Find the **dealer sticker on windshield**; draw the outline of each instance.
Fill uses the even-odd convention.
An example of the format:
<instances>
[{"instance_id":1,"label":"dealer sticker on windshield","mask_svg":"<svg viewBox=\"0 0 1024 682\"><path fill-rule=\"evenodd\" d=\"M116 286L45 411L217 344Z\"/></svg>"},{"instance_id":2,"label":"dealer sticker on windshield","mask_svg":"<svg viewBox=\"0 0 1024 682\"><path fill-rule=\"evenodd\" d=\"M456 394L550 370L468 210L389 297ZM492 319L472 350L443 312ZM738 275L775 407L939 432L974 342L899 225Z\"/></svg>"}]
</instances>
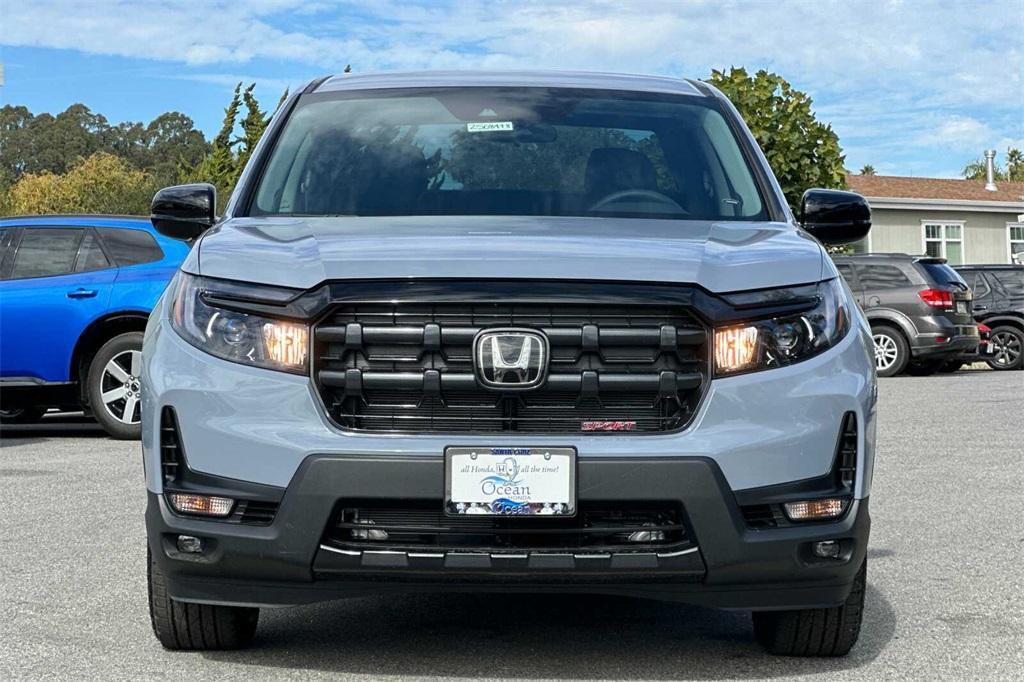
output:
<instances>
[{"instance_id":1,"label":"dealer sticker on windshield","mask_svg":"<svg viewBox=\"0 0 1024 682\"><path fill-rule=\"evenodd\" d=\"M452 515L470 514L483 515L574 515L576 504L575 449L566 447L541 448L487 447L448 447L445 452L446 480L445 512Z\"/></svg>"},{"instance_id":2,"label":"dealer sticker on windshield","mask_svg":"<svg viewBox=\"0 0 1024 682\"><path fill-rule=\"evenodd\" d=\"M510 131L514 130L513 122L509 121L495 121L491 122L470 122L466 124L467 128L467 132L472 133Z\"/></svg>"}]
</instances>

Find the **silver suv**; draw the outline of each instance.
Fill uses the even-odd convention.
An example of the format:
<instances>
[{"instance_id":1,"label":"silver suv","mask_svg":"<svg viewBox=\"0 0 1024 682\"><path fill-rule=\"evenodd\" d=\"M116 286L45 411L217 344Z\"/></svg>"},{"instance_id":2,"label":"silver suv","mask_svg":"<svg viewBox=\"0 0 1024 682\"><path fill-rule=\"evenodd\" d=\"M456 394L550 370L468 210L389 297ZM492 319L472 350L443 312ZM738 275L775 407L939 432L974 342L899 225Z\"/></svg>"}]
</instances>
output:
<instances>
[{"instance_id":1,"label":"silver suv","mask_svg":"<svg viewBox=\"0 0 1024 682\"><path fill-rule=\"evenodd\" d=\"M153 200L153 223L165 235L194 240L194 248L151 317L144 346L143 430L152 625L162 645L174 649L238 647L251 641L260 608L366 595L449 590L623 594L754 611L754 633L769 651L793 655L843 655L858 639L864 598L876 396L871 330L821 244L853 242L868 233L871 215L862 197L845 192L809 189L794 217L760 150L731 103L706 83L652 77L522 72L349 75L313 81L280 107L219 219L211 185L162 189Z\"/></svg>"}]
</instances>

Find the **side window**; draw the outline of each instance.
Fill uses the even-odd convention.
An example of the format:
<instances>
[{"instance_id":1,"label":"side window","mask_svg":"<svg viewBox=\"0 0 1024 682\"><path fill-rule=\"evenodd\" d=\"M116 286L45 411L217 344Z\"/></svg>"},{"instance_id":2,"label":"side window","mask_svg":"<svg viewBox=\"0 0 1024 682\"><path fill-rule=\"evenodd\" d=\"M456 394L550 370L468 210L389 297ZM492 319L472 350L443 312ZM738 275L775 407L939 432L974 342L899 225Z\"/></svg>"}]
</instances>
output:
<instances>
[{"instance_id":1,"label":"side window","mask_svg":"<svg viewBox=\"0 0 1024 682\"><path fill-rule=\"evenodd\" d=\"M76 228L50 228L36 227L24 229L15 257L14 265L10 278L14 279L53 276L70 273L73 269L79 245L83 235L83 230Z\"/></svg>"},{"instance_id":2,"label":"side window","mask_svg":"<svg viewBox=\"0 0 1024 682\"><path fill-rule=\"evenodd\" d=\"M156 241L149 233L143 230L120 228L96 228L102 239L107 251L119 267L135 265L158 261L163 259L164 255Z\"/></svg>"},{"instance_id":3,"label":"side window","mask_svg":"<svg viewBox=\"0 0 1024 682\"><path fill-rule=\"evenodd\" d=\"M1020 297L1024 297L1024 270L1014 268L1013 270L1003 270L993 271L990 275L995 278L998 283L1002 285L1008 295L1015 298Z\"/></svg>"},{"instance_id":4,"label":"side window","mask_svg":"<svg viewBox=\"0 0 1024 682\"><path fill-rule=\"evenodd\" d=\"M852 265L845 263L837 263L836 267L841 276L845 279L847 283L852 289L856 289L856 282L854 277L854 273Z\"/></svg>"},{"instance_id":5,"label":"side window","mask_svg":"<svg viewBox=\"0 0 1024 682\"><path fill-rule=\"evenodd\" d=\"M16 243L17 229L19 228L11 227L0 229L0 279L7 279L13 266L14 251Z\"/></svg>"},{"instance_id":6,"label":"side window","mask_svg":"<svg viewBox=\"0 0 1024 682\"><path fill-rule=\"evenodd\" d=\"M898 288L911 285L910 281L898 267L886 265L864 265L858 267L858 274L864 289L873 290Z\"/></svg>"},{"instance_id":7,"label":"side window","mask_svg":"<svg viewBox=\"0 0 1024 682\"><path fill-rule=\"evenodd\" d=\"M975 272L971 286L975 300L976 299L989 295L991 292L989 285L983 272Z\"/></svg>"},{"instance_id":8,"label":"side window","mask_svg":"<svg viewBox=\"0 0 1024 682\"><path fill-rule=\"evenodd\" d=\"M86 233L80 246L74 270L76 272L86 272L104 269L110 267L110 263L103 251L98 238L91 231Z\"/></svg>"}]
</instances>

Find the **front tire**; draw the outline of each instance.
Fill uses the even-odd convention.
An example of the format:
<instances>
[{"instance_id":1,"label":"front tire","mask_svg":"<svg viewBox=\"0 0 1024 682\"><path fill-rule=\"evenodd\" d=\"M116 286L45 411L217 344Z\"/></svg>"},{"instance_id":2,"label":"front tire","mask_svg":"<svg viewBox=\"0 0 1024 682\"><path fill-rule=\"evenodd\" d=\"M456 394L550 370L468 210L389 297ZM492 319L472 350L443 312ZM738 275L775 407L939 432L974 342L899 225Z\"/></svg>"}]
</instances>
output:
<instances>
[{"instance_id":1,"label":"front tire","mask_svg":"<svg viewBox=\"0 0 1024 682\"><path fill-rule=\"evenodd\" d=\"M889 377L894 376L902 372L910 358L909 346L902 333L891 327L879 325L872 328L872 335L874 344L876 371L878 377Z\"/></svg>"},{"instance_id":2,"label":"front tire","mask_svg":"<svg viewBox=\"0 0 1024 682\"><path fill-rule=\"evenodd\" d=\"M142 332L130 332L116 336L103 345L92 359L85 379L89 404L96 420L111 437L124 440L138 440L141 436L141 416L139 400L141 365L141 353L143 337Z\"/></svg>"},{"instance_id":3,"label":"front tire","mask_svg":"<svg viewBox=\"0 0 1024 682\"><path fill-rule=\"evenodd\" d=\"M227 650L243 648L250 644L255 634L259 612L259 608L223 606L180 602L172 600L167 593L165 577L153 560L151 552L147 546L147 571L150 619L153 632L164 648L171 650Z\"/></svg>"},{"instance_id":4,"label":"front tire","mask_svg":"<svg viewBox=\"0 0 1024 682\"><path fill-rule=\"evenodd\" d=\"M844 604L832 608L774 612L756 612L752 614L756 639L769 653L786 656L813 657L836 657L846 655L857 641L862 624L866 582L866 559L857 574L850 594Z\"/></svg>"},{"instance_id":5,"label":"front tire","mask_svg":"<svg viewBox=\"0 0 1024 682\"><path fill-rule=\"evenodd\" d=\"M985 361L993 370L1018 370L1024 367L1024 333L1012 326L999 326L991 330L990 335L991 342L995 350L995 356Z\"/></svg>"}]
</instances>

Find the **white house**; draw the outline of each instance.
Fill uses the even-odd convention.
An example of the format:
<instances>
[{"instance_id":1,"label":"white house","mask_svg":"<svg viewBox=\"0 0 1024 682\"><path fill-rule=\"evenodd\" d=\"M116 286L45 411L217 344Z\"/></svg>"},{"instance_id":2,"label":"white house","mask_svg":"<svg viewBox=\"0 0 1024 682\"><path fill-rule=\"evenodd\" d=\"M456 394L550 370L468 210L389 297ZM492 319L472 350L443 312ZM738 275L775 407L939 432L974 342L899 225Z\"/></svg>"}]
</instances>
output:
<instances>
[{"instance_id":1,"label":"white house","mask_svg":"<svg viewBox=\"0 0 1024 682\"><path fill-rule=\"evenodd\" d=\"M992 182L969 180L908 177L847 175L849 189L866 197L871 205L873 226L868 238L854 246L856 253L900 252L946 257L951 264L972 264L1024 262L1024 182Z\"/></svg>"}]
</instances>

